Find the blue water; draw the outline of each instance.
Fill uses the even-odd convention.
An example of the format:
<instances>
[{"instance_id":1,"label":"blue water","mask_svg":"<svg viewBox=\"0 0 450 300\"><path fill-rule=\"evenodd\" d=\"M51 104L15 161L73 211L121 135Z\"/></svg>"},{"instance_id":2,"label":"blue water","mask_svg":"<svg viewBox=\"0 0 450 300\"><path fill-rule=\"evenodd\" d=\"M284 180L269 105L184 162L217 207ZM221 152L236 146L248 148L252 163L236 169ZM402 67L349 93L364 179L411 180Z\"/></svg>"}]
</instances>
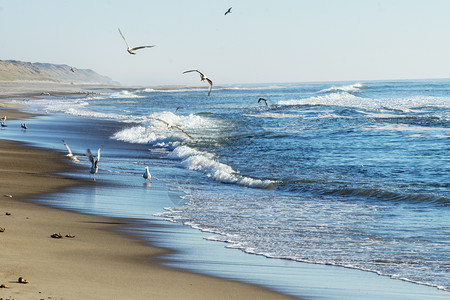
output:
<instances>
[{"instance_id":1,"label":"blue water","mask_svg":"<svg viewBox=\"0 0 450 300\"><path fill-rule=\"evenodd\" d=\"M108 201L98 200L95 186L75 203L65 203L92 212L142 218L156 217L205 231L205 239L227 243L227 247L267 257L315 264L339 266L372 272L450 292L450 80L416 80L412 81L387 81L230 85L213 89L211 96L203 89L113 91L89 98L43 99L26 102L27 110L38 112L48 111L52 115L39 118L43 128L31 127L24 135L37 142L41 136L47 136L48 147L64 150L60 139L64 138L76 153L102 146L102 158L96 184L108 186ZM142 174L147 164L154 178L151 184L144 184ZM149 208L148 197L166 200ZM84 157L77 164L88 170L89 164ZM259 97L267 98L269 104L257 103ZM49 130L55 135L55 140L48 139ZM123 196L124 189L130 194L129 199ZM78 175L88 177L87 171Z\"/></svg>"}]
</instances>

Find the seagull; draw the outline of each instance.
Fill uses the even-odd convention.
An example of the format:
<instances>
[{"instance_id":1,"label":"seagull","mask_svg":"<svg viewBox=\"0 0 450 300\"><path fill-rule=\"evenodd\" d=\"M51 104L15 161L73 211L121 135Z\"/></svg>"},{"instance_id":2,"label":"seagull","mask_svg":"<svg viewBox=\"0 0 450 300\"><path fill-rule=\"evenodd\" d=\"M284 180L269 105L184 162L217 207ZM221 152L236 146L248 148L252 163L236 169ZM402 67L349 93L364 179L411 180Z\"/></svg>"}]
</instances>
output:
<instances>
[{"instance_id":1,"label":"seagull","mask_svg":"<svg viewBox=\"0 0 450 300\"><path fill-rule=\"evenodd\" d=\"M268 106L267 99L263 98L259 98L258 101L259 104L261 101L264 101L266 106Z\"/></svg>"},{"instance_id":2,"label":"seagull","mask_svg":"<svg viewBox=\"0 0 450 300\"><path fill-rule=\"evenodd\" d=\"M87 149L87 153L89 157L89 161L90 160L92 165L91 166L90 173L93 174L93 179L95 182L95 175L98 171L98 163L100 159L100 155L101 147L100 149L99 147L97 156L95 159L94 157L90 150L91 149Z\"/></svg>"},{"instance_id":3,"label":"seagull","mask_svg":"<svg viewBox=\"0 0 450 300\"><path fill-rule=\"evenodd\" d=\"M154 47L154 45L150 46L142 46L131 48L123 35L120 30L120 28L118 28L120 34L125 42L127 46L127 52L133 55L137 54L133 51L140 49L146 48L150 48Z\"/></svg>"},{"instance_id":4,"label":"seagull","mask_svg":"<svg viewBox=\"0 0 450 300\"><path fill-rule=\"evenodd\" d=\"M77 157L82 156L87 156L83 154L76 154L78 155L73 154L71 150L67 144L63 139L62 141L63 143L67 149L68 152L69 153L65 155L71 159L71 160L75 162L79 162L79 159L78 161Z\"/></svg>"},{"instance_id":5,"label":"seagull","mask_svg":"<svg viewBox=\"0 0 450 300\"><path fill-rule=\"evenodd\" d=\"M151 175L149 171L149 169L146 165L145 170L145 171L143 175L144 180L145 180L149 179L147 180L151 181Z\"/></svg>"},{"instance_id":6,"label":"seagull","mask_svg":"<svg viewBox=\"0 0 450 300\"><path fill-rule=\"evenodd\" d=\"M232 7L230 7L225 13L224 15L228 15L226 14L231 13L231 11Z\"/></svg>"},{"instance_id":7,"label":"seagull","mask_svg":"<svg viewBox=\"0 0 450 300\"><path fill-rule=\"evenodd\" d=\"M197 72L201 75L200 76L201 81L205 81L205 80L207 81L209 85L208 96L210 96L211 91L213 84L213 83L210 79L205 76L204 75L203 73L198 70L189 70L182 73L184 74L190 72Z\"/></svg>"},{"instance_id":8,"label":"seagull","mask_svg":"<svg viewBox=\"0 0 450 300\"><path fill-rule=\"evenodd\" d=\"M75 72L76 69L73 67L71 67L70 71L73 72Z\"/></svg>"},{"instance_id":9,"label":"seagull","mask_svg":"<svg viewBox=\"0 0 450 300\"><path fill-rule=\"evenodd\" d=\"M22 123L24 124L21 123L21 127L22 129L27 130L28 129L26 123Z\"/></svg>"},{"instance_id":10,"label":"seagull","mask_svg":"<svg viewBox=\"0 0 450 300\"><path fill-rule=\"evenodd\" d=\"M182 128L178 126L172 125L168 125L168 128L171 129L177 129L181 131L187 136L191 139L192 139L194 138L190 135L184 130Z\"/></svg>"},{"instance_id":11,"label":"seagull","mask_svg":"<svg viewBox=\"0 0 450 300\"><path fill-rule=\"evenodd\" d=\"M179 109L184 109L184 107L180 106L179 105L176 109L176 113Z\"/></svg>"},{"instance_id":12,"label":"seagull","mask_svg":"<svg viewBox=\"0 0 450 300\"><path fill-rule=\"evenodd\" d=\"M155 120L162 122L167 125L167 128L170 129L177 129L184 133L187 136L191 139L195 139L184 130L181 127L173 125L166 121L158 118L155 118Z\"/></svg>"},{"instance_id":13,"label":"seagull","mask_svg":"<svg viewBox=\"0 0 450 300\"><path fill-rule=\"evenodd\" d=\"M1 122L5 122L7 118L6 116L2 117L0 120Z\"/></svg>"},{"instance_id":14,"label":"seagull","mask_svg":"<svg viewBox=\"0 0 450 300\"><path fill-rule=\"evenodd\" d=\"M7 127L7 126L4 121L2 122L1 123L1 127Z\"/></svg>"}]
</instances>

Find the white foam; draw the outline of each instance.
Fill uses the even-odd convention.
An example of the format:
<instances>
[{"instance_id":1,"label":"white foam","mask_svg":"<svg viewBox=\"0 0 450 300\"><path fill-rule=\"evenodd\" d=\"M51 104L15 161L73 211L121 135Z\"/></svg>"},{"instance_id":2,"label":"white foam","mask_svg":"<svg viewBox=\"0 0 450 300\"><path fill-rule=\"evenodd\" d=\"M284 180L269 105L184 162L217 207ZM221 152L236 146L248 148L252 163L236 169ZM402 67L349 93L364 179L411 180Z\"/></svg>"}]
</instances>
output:
<instances>
[{"instance_id":1,"label":"white foam","mask_svg":"<svg viewBox=\"0 0 450 300\"><path fill-rule=\"evenodd\" d=\"M359 92L360 92L360 89L366 87L362 84L360 83L356 83L354 84L337 87L334 86L323 90L319 91L319 93L334 92L339 92L339 91L352 93Z\"/></svg>"},{"instance_id":2,"label":"white foam","mask_svg":"<svg viewBox=\"0 0 450 300\"><path fill-rule=\"evenodd\" d=\"M144 96L136 94L136 92L134 92L126 90L121 90L123 91L114 92L108 95L109 98L143 98Z\"/></svg>"},{"instance_id":3,"label":"white foam","mask_svg":"<svg viewBox=\"0 0 450 300\"><path fill-rule=\"evenodd\" d=\"M144 93L148 93L155 92L155 89L151 88L146 88L142 90L140 90L137 92Z\"/></svg>"},{"instance_id":4,"label":"white foam","mask_svg":"<svg viewBox=\"0 0 450 300\"><path fill-rule=\"evenodd\" d=\"M161 123L157 120L162 120L172 125L178 126L186 130L192 130L206 128L214 128L217 126L214 121L206 117L192 114L187 115L179 115L166 111L161 112L156 112L147 117L148 120L154 124L154 122Z\"/></svg>"},{"instance_id":5,"label":"white foam","mask_svg":"<svg viewBox=\"0 0 450 300\"><path fill-rule=\"evenodd\" d=\"M332 105L353 106L351 104L357 101L359 102L366 99L353 95L347 92L338 92L320 96L316 96L303 99L299 99L285 100L279 101L277 104L281 106L306 105Z\"/></svg>"},{"instance_id":6,"label":"white foam","mask_svg":"<svg viewBox=\"0 0 450 300\"><path fill-rule=\"evenodd\" d=\"M267 112L263 112L265 113L257 114L244 114L242 115L251 117L260 118L273 118L277 119L296 118L301 118L306 116L303 114L291 114L279 113Z\"/></svg>"},{"instance_id":7,"label":"white foam","mask_svg":"<svg viewBox=\"0 0 450 300\"><path fill-rule=\"evenodd\" d=\"M450 104L450 97L439 97L419 96L403 98L385 98L379 99L359 97L347 92L336 92L328 94L301 99L295 99L279 101L277 104L282 106L314 105L351 107L354 108L380 112L403 113L414 111L427 112L426 108L429 106L438 107L448 107ZM448 119L449 115L441 112L435 116L443 120Z\"/></svg>"},{"instance_id":8,"label":"white foam","mask_svg":"<svg viewBox=\"0 0 450 300\"><path fill-rule=\"evenodd\" d=\"M180 161L180 166L189 170L197 171L202 173L208 177L220 182L225 183L236 184L248 187L261 188L270 188L274 185L274 181L256 179L246 176L241 175L229 165L219 162L213 154L207 152L199 151L182 143L190 140L182 131L170 129L167 124L178 126L186 131L199 132L203 132L219 126L218 124L204 116L192 115L184 116L165 111L163 112L152 113L141 125L125 128L116 133L111 138L132 143L147 144L174 150L168 155L168 158Z\"/></svg>"},{"instance_id":9,"label":"white foam","mask_svg":"<svg viewBox=\"0 0 450 300\"><path fill-rule=\"evenodd\" d=\"M241 175L230 166L217 161L214 156L210 153L199 151L185 145L175 148L168 156L169 158L174 159L181 160L181 166L187 169L201 172L207 176L219 182L226 183L236 184L249 187L262 188L269 188L273 186L275 182L270 180L264 180L256 179Z\"/></svg>"},{"instance_id":10,"label":"white foam","mask_svg":"<svg viewBox=\"0 0 450 300\"><path fill-rule=\"evenodd\" d=\"M165 112L156 112L148 116L141 118L143 120L140 125L123 129L112 136L113 139L115 139L132 143L147 144L167 148L173 148L179 145L181 142L189 140L191 136L202 130L215 127L214 122L206 117L191 114L186 116L182 115L177 115L171 112L163 111Z\"/></svg>"},{"instance_id":11,"label":"white foam","mask_svg":"<svg viewBox=\"0 0 450 300\"><path fill-rule=\"evenodd\" d=\"M145 144L149 144L158 146L163 147L169 147L172 143L176 141L162 134L158 134L150 129L149 127L139 126L132 127L126 128L114 134L112 138L117 140L124 141L132 143Z\"/></svg>"}]
</instances>

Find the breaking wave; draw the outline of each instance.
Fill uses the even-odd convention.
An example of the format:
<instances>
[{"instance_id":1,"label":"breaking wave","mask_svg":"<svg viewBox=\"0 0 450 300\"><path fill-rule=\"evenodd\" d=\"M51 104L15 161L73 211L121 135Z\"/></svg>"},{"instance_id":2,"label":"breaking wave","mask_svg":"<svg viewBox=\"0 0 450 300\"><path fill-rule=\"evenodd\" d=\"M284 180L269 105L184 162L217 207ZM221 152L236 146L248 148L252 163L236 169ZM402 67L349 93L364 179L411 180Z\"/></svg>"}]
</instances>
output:
<instances>
[{"instance_id":1,"label":"breaking wave","mask_svg":"<svg viewBox=\"0 0 450 300\"><path fill-rule=\"evenodd\" d=\"M271 188L275 182L270 180L263 180L241 175L229 165L219 162L217 158L211 153L199 151L187 145L191 139L201 139L201 135L207 131L220 125L204 116L192 115L184 116L176 115L170 112L160 112L150 115L147 121L137 126L130 127L123 129L112 136L113 139L134 143L147 144L157 147L165 148L172 151L169 153L168 158L180 161L180 166L186 169L203 173L207 177L223 183L236 184L243 186L255 188Z\"/></svg>"},{"instance_id":2,"label":"breaking wave","mask_svg":"<svg viewBox=\"0 0 450 300\"><path fill-rule=\"evenodd\" d=\"M334 86L326 89L320 90L319 93L341 92L356 93L361 92L362 87L363 88L367 88L366 86L360 83L356 83L354 84L337 87Z\"/></svg>"},{"instance_id":3,"label":"breaking wave","mask_svg":"<svg viewBox=\"0 0 450 300\"><path fill-rule=\"evenodd\" d=\"M270 180L266 180L256 179L240 175L238 171L236 171L230 166L217 161L214 156L210 153L199 151L184 145L178 147L171 152L168 157L174 159L181 160L180 165L187 169L202 172L208 177L212 178L217 181L224 183L228 183L237 184L243 186L259 188L269 188L273 186L275 182Z\"/></svg>"}]
</instances>

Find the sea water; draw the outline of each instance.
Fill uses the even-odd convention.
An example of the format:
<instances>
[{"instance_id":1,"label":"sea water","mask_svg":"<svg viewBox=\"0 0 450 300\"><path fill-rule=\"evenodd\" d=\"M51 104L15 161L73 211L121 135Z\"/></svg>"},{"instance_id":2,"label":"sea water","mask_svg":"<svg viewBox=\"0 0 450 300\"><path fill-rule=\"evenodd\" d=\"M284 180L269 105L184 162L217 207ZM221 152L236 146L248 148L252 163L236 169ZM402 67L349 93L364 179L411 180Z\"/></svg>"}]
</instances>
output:
<instances>
[{"instance_id":1,"label":"sea water","mask_svg":"<svg viewBox=\"0 0 450 300\"><path fill-rule=\"evenodd\" d=\"M402 81L380 81L229 85L214 88L209 98L204 88L163 90L150 89L111 91L85 98L44 98L27 102L27 109L36 112L48 111L53 116L37 118L42 129L29 127L27 138L37 142L42 134L48 142L41 145L64 150L60 139L65 139L77 151L103 149L99 172L96 177L99 188L93 187L78 199L79 203L64 203L85 211L139 218L155 218L185 225L202 231L206 240L226 243L228 248L238 249L245 253L289 261L352 268L450 291L450 80L406 80ZM149 166L154 182L143 185L144 166ZM108 185L106 201L99 200L98 191L101 185ZM167 198L159 204L148 205L150 195L156 199ZM87 158L81 158L80 164L89 169ZM55 136L55 140L48 139L49 130ZM257 101L261 97L267 99L267 104ZM87 171L79 176L89 176Z\"/></svg>"}]
</instances>

